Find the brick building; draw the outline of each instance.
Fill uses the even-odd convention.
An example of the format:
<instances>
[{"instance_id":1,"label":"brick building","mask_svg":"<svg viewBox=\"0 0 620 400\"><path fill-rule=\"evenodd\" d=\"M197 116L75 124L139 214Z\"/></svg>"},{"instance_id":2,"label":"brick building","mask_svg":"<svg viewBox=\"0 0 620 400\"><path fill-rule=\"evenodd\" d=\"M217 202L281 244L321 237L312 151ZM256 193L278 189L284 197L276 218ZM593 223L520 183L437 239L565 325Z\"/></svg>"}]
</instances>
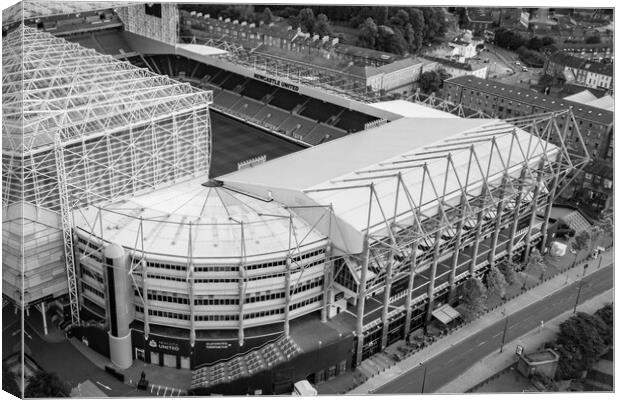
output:
<instances>
[{"instance_id":1,"label":"brick building","mask_svg":"<svg viewBox=\"0 0 620 400\"><path fill-rule=\"evenodd\" d=\"M586 167L585 172L576 178L572 186L564 194L567 198L572 197L579 198L585 202L595 211L600 211L604 206L607 199L612 194L613 170L613 112L608 110L546 95L526 89L470 76L461 76L446 80L444 84L444 98L455 103L478 110L498 118L504 119L561 110L571 109L575 120L567 120L563 117L558 120L559 129L567 128L567 142L577 148L578 140L574 127L578 127L592 162Z\"/></svg>"}]
</instances>

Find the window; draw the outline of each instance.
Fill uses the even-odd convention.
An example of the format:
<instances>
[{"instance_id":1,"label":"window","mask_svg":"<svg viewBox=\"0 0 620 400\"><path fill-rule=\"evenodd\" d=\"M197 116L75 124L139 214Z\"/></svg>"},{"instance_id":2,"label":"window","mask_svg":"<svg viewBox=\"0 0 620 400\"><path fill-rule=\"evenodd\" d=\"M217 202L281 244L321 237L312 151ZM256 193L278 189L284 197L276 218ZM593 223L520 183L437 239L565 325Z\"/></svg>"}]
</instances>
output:
<instances>
[{"instance_id":1,"label":"window","mask_svg":"<svg viewBox=\"0 0 620 400\"><path fill-rule=\"evenodd\" d=\"M338 375L340 375L346 372L347 366L347 361L345 360L343 360L339 363L338 368Z\"/></svg>"},{"instance_id":2,"label":"window","mask_svg":"<svg viewBox=\"0 0 620 400\"><path fill-rule=\"evenodd\" d=\"M162 17L162 5L159 3L148 3L146 4L145 5L145 12L147 15L151 15L160 18Z\"/></svg>"}]
</instances>

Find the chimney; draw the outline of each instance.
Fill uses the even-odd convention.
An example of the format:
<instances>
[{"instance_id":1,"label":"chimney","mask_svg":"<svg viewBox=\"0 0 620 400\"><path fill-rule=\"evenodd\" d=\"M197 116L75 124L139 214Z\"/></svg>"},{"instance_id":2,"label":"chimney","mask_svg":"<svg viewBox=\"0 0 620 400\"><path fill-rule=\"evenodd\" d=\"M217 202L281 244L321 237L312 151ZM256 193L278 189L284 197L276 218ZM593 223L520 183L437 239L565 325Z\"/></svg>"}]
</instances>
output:
<instances>
[{"instance_id":1,"label":"chimney","mask_svg":"<svg viewBox=\"0 0 620 400\"><path fill-rule=\"evenodd\" d=\"M191 11L190 14L192 16L196 15L196 11Z\"/></svg>"},{"instance_id":2,"label":"chimney","mask_svg":"<svg viewBox=\"0 0 620 400\"><path fill-rule=\"evenodd\" d=\"M334 45L338 44L339 40L339 38L335 37L337 38L333 38L332 41L332 45Z\"/></svg>"},{"instance_id":3,"label":"chimney","mask_svg":"<svg viewBox=\"0 0 620 400\"><path fill-rule=\"evenodd\" d=\"M288 31L292 30L292 26L290 25L287 26L287 31Z\"/></svg>"},{"instance_id":4,"label":"chimney","mask_svg":"<svg viewBox=\"0 0 620 400\"><path fill-rule=\"evenodd\" d=\"M224 19L220 16L218 16L218 20L221 21Z\"/></svg>"},{"instance_id":5,"label":"chimney","mask_svg":"<svg viewBox=\"0 0 620 400\"><path fill-rule=\"evenodd\" d=\"M270 27L270 28L274 26L274 23L272 22L270 23L269 24L268 26Z\"/></svg>"},{"instance_id":6,"label":"chimney","mask_svg":"<svg viewBox=\"0 0 620 400\"><path fill-rule=\"evenodd\" d=\"M259 26L262 26L264 23L264 21L260 20L259 22Z\"/></svg>"},{"instance_id":7,"label":"chimney","mask_svg":"<svg viewBox=\"0 0 620 400\"><path fill-rule=\"evenodd\" d=\"M230 18L226 18L224 21L224 22L229 23L231 22Z\"/></svg>"},{"instance_id":8,"label":"chimney","mask_svg":"<svg viewBox=\"0 0 620 400\"><path fill-rule=\"evenodd\" d=\"M319 39L319 35L317 34L315 34L312 38L312 40L313 42Z\"/></svg>"},{"instance_id":9,"label":"chimney","mask_svg":"<svg viewBox=\"0 0 620 400\"><path fill-rule=\"evenodd\" d=\"M251 28L255 28L256 26L256 24L254 23L252 23L248 26Z\"/></svg>"},{"instance_id":10,"label":"chimney","mask_svg":"<svg viewBox=\"0 0 620 400\"><path fill-rule=\"evenodd\" d=\"M200 12L196 14L196 17L201 17L203 14Z\"/></svg>"},{"instance_id":11,"label":"chimney","mask_svg":"<svg viewBox=\"0 0 620 400\"><path fill-rule=\"evenodd\" d=\"M239 24L239 21L238 20L234 20L233 23L233 25L235 25Z\"/></svg>"},{"instance_id":12,"label":"chimney","mask_svg":"<svg viewBox=\"0 0 620 400\"><path fill-rule=\"evenodd\" d=\"M322 37L322 43L327 43L329 41L329 37L330 36L326 35Z\"/></svg>"},{"instance_id":13,"label":"chimney","mask_svg":"<svg viewBox=\"0 0 620 400\"><path fill-rule=\"evenodd\" d=\"M210 14L205 14L204 17L204 19L210 19Z\"/></svg>"},{"instance_id":14,"label":"chimney","mask_svg":"<svg viewBox=\"0 0 620 400\"><path fill-rule=\"evenodd\" d=\"M240 25L242 26L246 26L247 24L247 22L246 21L242 21Z\"/></svg>"}]
</instances>

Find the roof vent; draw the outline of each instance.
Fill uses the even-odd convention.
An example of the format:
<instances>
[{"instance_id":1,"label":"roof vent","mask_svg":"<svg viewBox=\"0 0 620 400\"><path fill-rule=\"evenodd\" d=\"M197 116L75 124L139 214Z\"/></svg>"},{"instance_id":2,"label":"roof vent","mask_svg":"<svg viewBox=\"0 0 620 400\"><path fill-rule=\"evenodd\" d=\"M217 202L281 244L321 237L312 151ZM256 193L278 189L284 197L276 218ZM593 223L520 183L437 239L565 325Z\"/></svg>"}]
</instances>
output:
<instances>
[{"instance_id":1,"label":"roof vent","mask_svg":"<svg viewBox=\"0 0 620 400\"><path fill-rule=\"evenodd\" d=\"M220 180L212 179L211 179L206 182L202 183L202 186L211 188L214 187L222 187L224 184L224 182Z\"/></svg>"}]
</instances>

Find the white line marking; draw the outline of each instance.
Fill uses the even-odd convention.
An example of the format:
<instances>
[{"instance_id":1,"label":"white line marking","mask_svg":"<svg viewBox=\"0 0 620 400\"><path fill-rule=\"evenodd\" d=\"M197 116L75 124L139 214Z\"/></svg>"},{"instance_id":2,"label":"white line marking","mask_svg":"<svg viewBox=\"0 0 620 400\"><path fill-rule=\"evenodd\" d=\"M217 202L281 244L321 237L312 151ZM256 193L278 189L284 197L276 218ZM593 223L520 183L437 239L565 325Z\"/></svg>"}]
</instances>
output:
<instances>
[{"instance_id":1,"label":"white line marking","mask_svg":"<svg viewBox=\"0 0 620 400\"><path fill-rule=\"evenodd\" d=\"M485 341L482 342L477 345L479 347L485 344L487 342Z\"/></svg>"},{"instance_id":2,"label":"white line marking","mask_svg":"<svg viewBox=\"0 0 620 400\"><path fill-rule=\"evenodd\" d=\"M108 390L111 390L111 388L98 381L96 381L97 384Z\"/></svg>"}]
</instances>

